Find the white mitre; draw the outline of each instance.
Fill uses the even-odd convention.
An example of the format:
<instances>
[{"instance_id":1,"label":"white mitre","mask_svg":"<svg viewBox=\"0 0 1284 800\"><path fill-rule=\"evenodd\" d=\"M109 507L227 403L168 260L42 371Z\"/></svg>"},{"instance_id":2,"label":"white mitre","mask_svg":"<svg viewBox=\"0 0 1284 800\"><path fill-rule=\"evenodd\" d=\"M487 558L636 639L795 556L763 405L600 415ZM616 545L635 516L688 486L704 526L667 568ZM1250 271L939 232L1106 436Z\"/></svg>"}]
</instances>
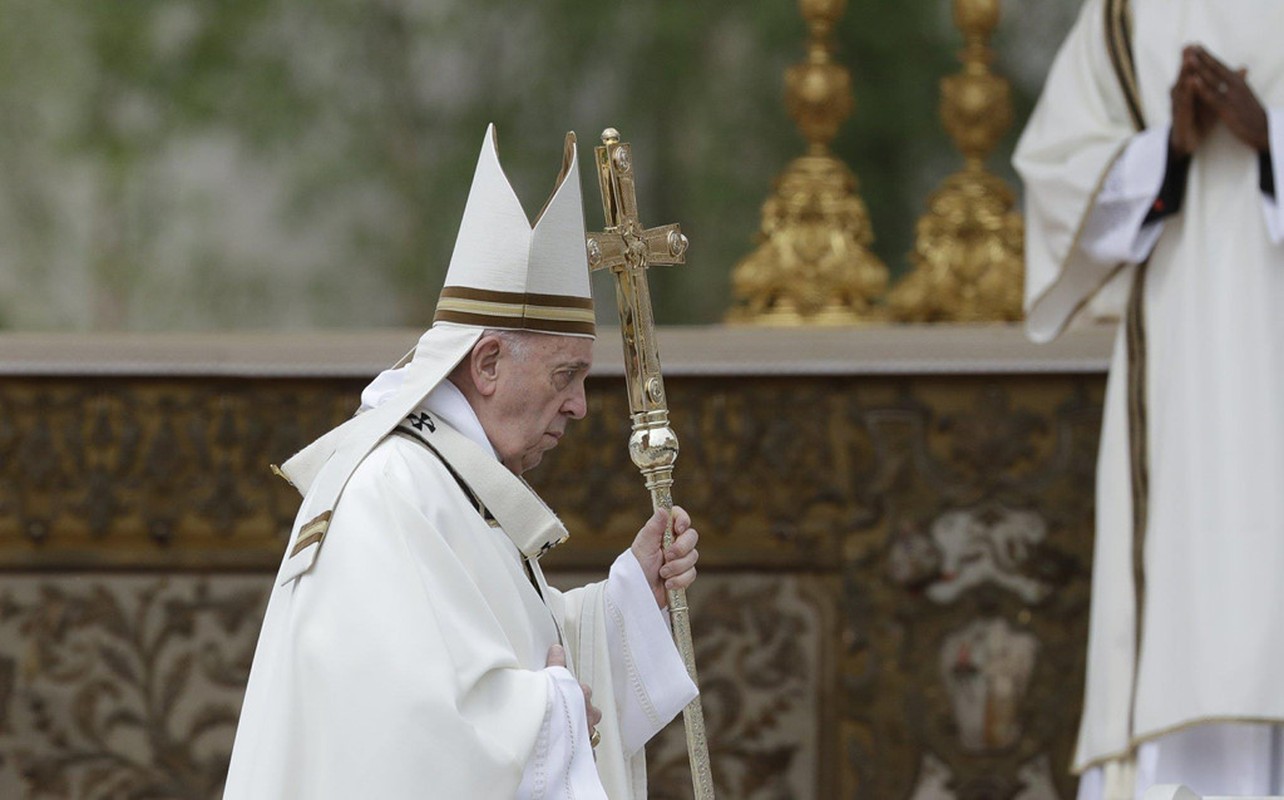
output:
<instances>
[{"instance_id":1,"label":"white mitre","mask_svg":"<svg viewBox=\"0 0 1284 800\"><path fill-rule=\"evenodd\" d=\"M532 225L499 164L494 124L488 126L432 327L422 335L414 349L370 387L381 386L379 402L310 444L282 466L283 475L305 496L293 533L280 581L289 580L306 571L314 560L328 519L352 473L370 451L427 397L471 350L486 329L522 330L594 338L595 329L575 135L566 134L562 167L552 194Z\"/></svg>"},{"instance_id":2,"label":"white mitre","mask_svg":"<svg viewBox=\"0 0 1284 800\"><path fill-rule=\"evenodd\" d=\"M586 237L574 133L566 134L562 167L552 194L532 226L499 164L493 124L488 129L444 285L436 309L434 328L444 323L595 337L595 322L587 262Z\"/></svg>"}]
</instances>

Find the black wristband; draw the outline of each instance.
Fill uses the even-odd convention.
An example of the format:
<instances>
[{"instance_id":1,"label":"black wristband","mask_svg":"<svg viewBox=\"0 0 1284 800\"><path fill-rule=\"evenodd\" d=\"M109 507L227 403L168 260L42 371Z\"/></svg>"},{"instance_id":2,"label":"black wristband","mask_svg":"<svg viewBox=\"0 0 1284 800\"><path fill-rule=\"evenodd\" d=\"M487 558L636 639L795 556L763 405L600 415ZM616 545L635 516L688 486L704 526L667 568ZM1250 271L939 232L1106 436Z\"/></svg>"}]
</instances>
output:
<instances>
[{"instance_id":1,"label":"black wristband","mask_svg":"<svg viewBox=\"0 0 1284 800\"><path fill-rule=\"evenodd\" d=\"M1163 183L1151 207L1143 221L1143 225L1157 221L1176 213L1180 210L1183 201L1191 159L1190 155L1178 155L1173 149L1170 142L1168 149Z\"/></svg>"},{"instance_id":2,"label":"black wristband","mask_svg":"<svg viewBox=\"0 0 1284 800\"><path fill-rule=\"evenodd\" d=\"M1259 185L1261 192L1271 199L1276 199L1273 167L1273 160L1270 149L1259 151Z\"/></svg>"}]
</instances>

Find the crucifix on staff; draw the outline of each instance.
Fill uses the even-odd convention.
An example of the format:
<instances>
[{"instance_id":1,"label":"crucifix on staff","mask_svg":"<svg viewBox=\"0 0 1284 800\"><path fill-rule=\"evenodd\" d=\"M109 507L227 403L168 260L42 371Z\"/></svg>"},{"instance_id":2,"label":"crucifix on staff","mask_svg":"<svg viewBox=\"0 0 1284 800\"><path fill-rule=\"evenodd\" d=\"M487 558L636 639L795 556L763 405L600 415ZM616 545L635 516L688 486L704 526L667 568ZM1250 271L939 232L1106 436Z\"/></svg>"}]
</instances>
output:
<instances>
[{"instance_id":1,"label":"crucifix on staff","mask_svg":"<svg viewBox=\"0 0 1284 800\"><path fill-rule=\"evenodd\" d=\"M602 135L603 144L595 149L606 231L589 234L587 244L590 269L608 269L615 275L632 429L628 451L643 476L655 509L672 509L673 470L679 450L677 437L669 425L667 400L663 385L647 271L652 264L669 265L684 264L688 241L676 223L646 229L640 221L637 209L631 146L623 142L615 128L607 128ZM682 711L696 800L710 800L714 794L701 702L698 696ZM671 589L668 597L674 638L691 679L698 683L685 589ZM673 540L672 515L663 537L666 548Z\"/></svg>"}]
</instances>

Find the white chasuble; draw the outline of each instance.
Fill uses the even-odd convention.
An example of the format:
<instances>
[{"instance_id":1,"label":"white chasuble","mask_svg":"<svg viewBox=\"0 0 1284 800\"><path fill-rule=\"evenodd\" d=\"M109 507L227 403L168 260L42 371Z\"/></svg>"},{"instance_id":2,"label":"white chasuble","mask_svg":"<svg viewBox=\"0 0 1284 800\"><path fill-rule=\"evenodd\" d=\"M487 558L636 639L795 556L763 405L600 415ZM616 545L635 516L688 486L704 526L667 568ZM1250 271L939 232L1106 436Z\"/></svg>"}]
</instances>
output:
<instances>
[{"instance_id":1,"label":"white chasuble","mask_svg":"<svg viewBox=\"0 0 1284 800\"><path fill-rule=\"evenodd\" d=\"M1278 241L1278 206L1259 191L1259 156L1218 123L1194 154L1180 212L1140 230L1135 206L1111 204L1128 193L1111 184L1119 180L1157 190L1162 173L1139 179L1126 173L1155 159L1144 154L1170 120L1170 92L1185 44L1198 42L1233 68L1246 67L1248 83L1268 110L1284 108L1284 3L1262 0L1133 0L1133 50L1146 132L1136 133L1108 53L1101 0L1089 0L1058 56L1014 159L1026 187L1028 330L1034 339L1050 340L1124 264L1110 256L1110 240L1124 243L1118 257L1127 261L1137 244L1150 253L1140 305L1144 313L1144 406L1149 485L1146 530L1134 532L1127 401L1129 352L1121 329L1109 378L1098 468L1097 521L1085 706L1075 760L1076 770L1132 757L1137 746L1198 724L1284 720L1284 580L1284 356L1284 248ZM1134 534L1141 534L1144 583L1134 583ZM1278 176L1284 155L1276 146L1272 155ZM1133 235L1119 236L1119 225L1133 225Z\"/></svg>"},{"instance_id":2,"label":"white chasuble","mask_svg":"<svg viewBox=\"0 0 1284 800\"><path fill-rule=\"evenodd\" d=\"M640 798L645 796L644 742L679 712L695 693L640 567L627 550L616 562L607 581L564 594L546 586L536 564L530 572L512 540L484 517L438 455L409 435L393 434L378 445L352 476L335 509L312 568L274 588L253 664L224 797L319 800L358 798ZM595 762L589 743L579 679L594 686L594 703L604 711ZM575 679L563 668L545 669L549 647L560 642L564 630L570 668L581 668ZM425 404L432 410L453 388L446 383Z\"/></svg>"}]
</instances>

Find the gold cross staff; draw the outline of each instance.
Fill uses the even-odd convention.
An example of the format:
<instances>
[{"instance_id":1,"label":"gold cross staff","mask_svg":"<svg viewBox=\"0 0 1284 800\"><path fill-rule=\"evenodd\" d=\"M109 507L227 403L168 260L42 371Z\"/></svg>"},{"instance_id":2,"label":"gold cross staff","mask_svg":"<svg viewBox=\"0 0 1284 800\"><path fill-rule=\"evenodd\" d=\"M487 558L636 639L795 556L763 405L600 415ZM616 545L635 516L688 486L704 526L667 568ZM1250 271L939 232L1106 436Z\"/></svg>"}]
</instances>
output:
<instances>
[{"instance_id":1,"label":"gold cross staff","mask_svg":"<svg viewBox=\"0 0 1284 800\"><path fill-rule=\"evenodd\" d=\"M602 145L595 150L606 228L605 232L589 234L587 244L590 269L609 269L615 274L632 426L629 449L633 461L643 475L655 509L672 509L673 468L679 451L677 436L669 426L667 402L661 373L651 299L646 272L650 264L684 264L688 242L677 223L646 230L637 215L631 148L612 127L602 133ZM714 793L701 702L698 696L683 711L695 800L712 800ZM690 677L698 684L685 589L667 591L674 638ZM666 549L673 541L672 516L663 535Z\"/></svg>"}]
</instances>

